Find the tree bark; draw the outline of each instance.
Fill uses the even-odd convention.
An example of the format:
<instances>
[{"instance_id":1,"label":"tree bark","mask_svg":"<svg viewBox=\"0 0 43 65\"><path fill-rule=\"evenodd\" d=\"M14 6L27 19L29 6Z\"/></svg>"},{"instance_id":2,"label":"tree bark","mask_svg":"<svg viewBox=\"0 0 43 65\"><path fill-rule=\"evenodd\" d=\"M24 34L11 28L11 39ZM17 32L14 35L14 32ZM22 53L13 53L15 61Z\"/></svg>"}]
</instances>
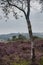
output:
<instances>
[{"instance_id":1,"label":"tree bark","mask_svg":"<svg viewBox=\"0 0 43 65\"><path fill-rule=\"evenodd\" d=\"M34 44L33 36L32 31L31 23L29 18L30 14L30 0L27 0L27 13L25 17L26 17L27 24L28 28L29 38L30 36L31 48L31 59L36 58L34 57L35 55Z\"/></svg>"},{"instance_id":2,"label":"tree bark","mask_svg":"<svg viewBox=\"0 0 43 65\"><path fill-rule=\"evenodd\" d=\"M32 31L31 23L28 17L26 17L27 24L28 28L29 38L30 36L31 48L31 56L32 62L34 58L35 60L35 54L34 43Z\"/></svg>"}]
</instances>

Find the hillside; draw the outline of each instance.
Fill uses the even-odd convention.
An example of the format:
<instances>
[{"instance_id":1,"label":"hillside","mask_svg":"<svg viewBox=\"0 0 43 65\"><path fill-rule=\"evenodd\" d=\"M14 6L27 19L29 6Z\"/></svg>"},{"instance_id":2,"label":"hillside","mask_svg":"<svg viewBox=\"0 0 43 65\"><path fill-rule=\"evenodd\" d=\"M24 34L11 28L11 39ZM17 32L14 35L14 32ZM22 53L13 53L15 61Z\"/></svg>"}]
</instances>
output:
<instances>
[{"instance_id":1,"label":"hillside","mask_svg":"<svg viewBox=\"0 0 43 65\"><path fill-rule=\"evenodd\" d=\"M20 33L11 33L9 34L4 34L0 35L0 39L4 40L8 40L8 38L11 38L13 36L18 36ZM33 35L38 37L43 38L43 33L33 33ZM27 33L21 33L21 34L27 38L29 38L29 34Z\"/></svg>"},{"instance_id":2,"label":"hillside","mask_svg":"<svg viewBox=\"0 0 43 65\"><path fill-rule=\"evenodd\" d=\"M12 42L3 43L5 42L0 42L0 65L29 65L31 56L31 45L30 41L10 41ZM40 39L36 40L35 41L35 53L37 61L40 61L40 58L43 57L43 40L38 40ZM42 61L43 63L43 58ZM41 63L40 65L42 65Z\"/></svg>"},{"instance_id":3,"label":"hillside","mask_svg":"<svg viewBox=\"0 0 43 65\"><path fill-rule=\"evenodd\" d=\"M30 50L31 50L31 44L30 41L11 41L11 42L9 42L7 44L5 43L0 42L0 55L2 57L6 55L9 55L14 53L14 56L16 53L17 55L21 55L22 57L29 59L28 57L30 57L30 54L31 53ZM43 54L43 40L35 40L35 48L37 52L39 52L40 54L37 55L36 53L36 58L37 56L40 56L41 53ZM29 56L27 57L27 56Z\"/></svg>"}]
</instances>

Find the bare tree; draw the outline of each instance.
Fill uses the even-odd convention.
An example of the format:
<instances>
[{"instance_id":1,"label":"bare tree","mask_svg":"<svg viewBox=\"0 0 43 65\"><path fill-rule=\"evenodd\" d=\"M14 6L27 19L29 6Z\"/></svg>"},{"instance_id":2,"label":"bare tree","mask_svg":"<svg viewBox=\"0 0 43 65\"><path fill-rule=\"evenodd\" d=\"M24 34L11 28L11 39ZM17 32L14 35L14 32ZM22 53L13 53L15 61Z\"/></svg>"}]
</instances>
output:
<instances>
[{"instance_id":1,"label":"bare tree","mask_svg":"<svg viewBox=\"0 0 43 65\"><path fill-rule=\"evenodd\" d=\"M33 35L32 35L32 27L31 27L31 22L30 22L30 19L29 16L30 16L30 7L31 7L30 2L38 1L42 5L42 9L43 9L43 0L1 0L1 5L4 5L2 8L3 8L3 11L6 12L6 15L8 15L9 11L8 8L12 8L13 10L14 15L17 18L17 13L14 10L13 8L15 7L16 8L24 13L28 28L29 36L30 36L30 41L31 41L31 56L33 60L33 57L35 57L35 54L34 54L34 40L33 40ZM12 8L13 7L13 8Z\"/></svg>"}]
</instances>

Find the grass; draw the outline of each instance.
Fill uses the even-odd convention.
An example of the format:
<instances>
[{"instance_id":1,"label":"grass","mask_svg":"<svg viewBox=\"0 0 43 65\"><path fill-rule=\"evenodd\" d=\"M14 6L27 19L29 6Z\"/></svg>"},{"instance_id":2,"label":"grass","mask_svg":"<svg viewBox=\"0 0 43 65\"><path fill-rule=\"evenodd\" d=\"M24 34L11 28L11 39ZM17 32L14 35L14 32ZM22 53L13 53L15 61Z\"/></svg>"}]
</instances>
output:
<instances>
[{"instance_id":1,"label":"grass","mask_svg":"<svg viewBox=\"0 0 43 65\"><path fill-rule=\"evenodd\" d=\"M39 61L40 65L43 65L43 56L42 56Z\"/></svg>"},{"instance_id":2,"label":"grass","mask_svg":"<svg viewBox=\"0 0 43 65\"><path fill-rule=\"evenodd\" d=\"M12 65L30 65L30 62L25 60L21 60L23 61L15 62L9 63Z\"/></svg>"},{"instance_id":3,"label":"grass","mask_svg":"<svg viewBox=\"0 0 43 65\"><path fill-rule=\"evenodd\" d=\"M3 65L30 65L31 62L28 60L24 59L20 59L18 55L13 55L7 56L8 55L4 56L2 61ZM14 62L13 57L15 57L15 61Z\"/></svg>"},{"instance_id":4,"label":"grass","mask_svg":"<svg viewBox=\"0 0 43 65\"><path fill-rule=\"evenodd\" d=\"M14 56L14 54L12 58L12 56L8 57L10 56L5 56L3 59L3 63L2 61L3 65L30 65L31 63L31 59L30 61L25 59L21 59L21 61L18 56L15 56L16 57L16 61L12 60L12 59ZM41 65L43 65L43 57L41 57L38 63Z\"/></svg>"}]
</instances>

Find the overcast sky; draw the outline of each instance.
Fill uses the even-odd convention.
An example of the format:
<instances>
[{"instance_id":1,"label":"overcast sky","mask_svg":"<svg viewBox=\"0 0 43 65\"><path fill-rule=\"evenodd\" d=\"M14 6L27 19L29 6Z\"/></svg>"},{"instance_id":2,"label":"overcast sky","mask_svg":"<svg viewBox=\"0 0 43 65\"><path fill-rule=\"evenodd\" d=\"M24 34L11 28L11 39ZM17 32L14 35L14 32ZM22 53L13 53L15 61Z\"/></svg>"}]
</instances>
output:
<instances>
[{"instance_id":1,"label":"overcast sky","mask_svg":"<svg viewBox=\"0 0 43 65\"><path fill-rule=\"evenodd\" d=\"M24 33L22 32L27 33L28 32L27 25L24 15L22 16L24 17L18 17L20 18L16 20L13 16L11 12L9 16L10 17L8 21L6 22L5 23L5 18L3 17L4 15L1 9L0 11L0 34L15 33L19 32L17 33ZM35 2L34 6L33 4L31 5L35 7L32 9L31 7L30 18L30 19L32 27L32 31L35 32L43 32L43 13L40 13L40 7L37 2L36 4ZM2 15L2 20L1 18ZM38 8L37 9L37 7L38 7ZM22 12L22 14L23 14L23 13Z\"/></svg>"}]
</instances>

